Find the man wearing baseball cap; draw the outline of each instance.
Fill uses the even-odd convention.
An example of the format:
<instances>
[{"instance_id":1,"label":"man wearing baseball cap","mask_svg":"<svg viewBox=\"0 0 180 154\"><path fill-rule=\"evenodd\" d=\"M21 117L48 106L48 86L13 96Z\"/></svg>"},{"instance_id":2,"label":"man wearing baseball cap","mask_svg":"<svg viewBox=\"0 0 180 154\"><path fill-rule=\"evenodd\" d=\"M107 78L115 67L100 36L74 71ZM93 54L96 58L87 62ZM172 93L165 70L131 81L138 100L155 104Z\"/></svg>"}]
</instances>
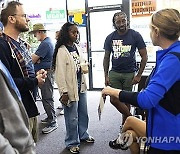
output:
<instances>
[{"instance_id":1,"label":"man wearing baseball cap","mask_svg":"<svg viewBox=\"0 0 180 154\"><path fill-rule=\"evenodd\" d=\"M46 127L42 129L42 133L47 134L53 131L58 128L55 112L53 94L53 87L54 81L53 74L51 69L51 65L54 51L54 46L50 38L48 37L47 36L47 30L43 24L42 23L38 23L34 25L33 26L33 30L29 33L34 34L34 35L37 39L37 40L41 42L38 48L34 54L32 54L32 60L34 64L35 71L37 71L43 68L44 69L47 71L47 77L43 86L40 87L42 99L42 104L43 102L44 109L48 117L40 121L45 124L46 124Z\"/></svg>"}]
</instances>

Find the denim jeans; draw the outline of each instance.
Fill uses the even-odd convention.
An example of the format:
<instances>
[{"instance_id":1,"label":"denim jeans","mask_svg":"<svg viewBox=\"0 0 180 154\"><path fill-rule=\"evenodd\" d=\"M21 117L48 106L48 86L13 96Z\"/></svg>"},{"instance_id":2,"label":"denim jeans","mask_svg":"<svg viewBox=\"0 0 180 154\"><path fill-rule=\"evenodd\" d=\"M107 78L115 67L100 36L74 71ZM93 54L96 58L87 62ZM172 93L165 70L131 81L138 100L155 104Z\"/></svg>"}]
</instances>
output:
<instances>
[{"instance_id":1,"label":"denim jeans","mask_svg":"<svg viewBox=\"0 0 180 154\"><path fill-rule=\"evenodd\" d=\"M66 129L66 133L65 144L67 148L74 146L79 146L80 144L80 140L88 139L89 135L87 131L88 129L88 124L89 120L87 108L87 98L86 93L79 93L79 101L77 102L71 102L69 106L68 107L63 105L64 109L64 113Z\"/></svg>"},{"instance_id":2,"label":"denim jeans","mask_svg":"<svg viewBox=\"0 0 180 154\"><path fill-rule=\"evenodd\" d=\"M45 82L40 88L42 97L42 101L44 109L47 115L48 120L48 124L55 123L56 116L55 113L54 104L53 91L54 79L53 75L51 71L48 71L47 74L47 79L46 77Z\"/></svg>"}]
</instances>

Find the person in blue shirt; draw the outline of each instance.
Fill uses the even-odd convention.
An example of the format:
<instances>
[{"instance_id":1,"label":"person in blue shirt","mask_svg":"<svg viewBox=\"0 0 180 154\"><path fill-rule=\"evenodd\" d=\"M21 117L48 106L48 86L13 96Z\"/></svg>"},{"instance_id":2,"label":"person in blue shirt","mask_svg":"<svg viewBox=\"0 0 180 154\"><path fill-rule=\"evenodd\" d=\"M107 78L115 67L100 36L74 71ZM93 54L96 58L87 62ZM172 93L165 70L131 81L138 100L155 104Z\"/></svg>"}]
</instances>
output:
<instances>
[{"instance_id":1,"label":"person in blue shirt","mask_svg":"<svg viewBox=\"0 0 180 154\"><path fill-rule=\"evenodd\" d=\"M41 121L41 122L47 124L45 128L42 129L42 133L47 134L57 129L58 128L58 124L57 123L54 105L53 91L54 87L54 78L53 73L51 69L52 62L54 50L54 45L51 40L47 35L47 31L42 23L38 23L33 25L33 30L29 33L33 33L37 40L41 42L36 51L33 55L32 53L32 60L34 64L34 68L36 72L40 70L41 69L43 69L47 71L47 77L43 86L40 87L42 99L43 106L48 117L42 120Z\"/></svg>"},{"instance_id":2,"label":"person in blue shirt","mask_svg":"<svg viewBox=\"0 0 180 154\"><path fill-rule=\"evenodd\" d=\"M179 104L180 97L180 41L178 40L180 35L180 14L178 10L172 9L162 9L152 15L150 26L150 35L153 45L161 47L163 49L156 51L156 65L154 69L149 77L148 83L146 87L143 91L139 92L131 92L119 89L112 88L108 86L103 89L102 94L105 95L109 95L118 98L122 102L128 103L141 108L148 110L148 115L146 120L147 128L147 144L150 148L148 149L150 154L180 154L180 102ZM132 130L132 136L134 133L134 138L139 135L137 131L133 131L137 125L135 124L130 127L122 131L126 132L128 130ZM133 144L129 147L134 146L135 150L138 148L138 144ZM144 122L143 127L144 129L140 128L138 130L142 132L145 129ZM137 141L133 139L134 143Z\"/></svg>"},{"instance_id":3,"label":"person in blue shirt","mask_svg":"<svg viewBox=\"0 0 180 154\"><path fill-rule=\"evenodd\" d=\"M112 87L130 91L132 91L132 86L137 83L141 80L141 76L145 67L147 60L147 54L145 42L139 32L129 28L129 23L127 17L127 15L123 12L118 12L114 14L113 19L113 25L115 29L112 33L107 36L104 45L104 49L105 51L103 63L105 79L105 85L111 85ZM130 105L121 103L115 103L120 101L119 100L115 98L112 97L111 100L112 104L117 108L119 112L123 114L122 125L123 125L127 117L131 115L130 110ZM137 67L135 55L137 49L139 53L141 58L139 70ZM118 149L118 144L116 143L116 139L109 142L109 146L114 149ZM109 70L110 56L112 53L112 67L110 71Z\"/></svg>"}]
</instances>

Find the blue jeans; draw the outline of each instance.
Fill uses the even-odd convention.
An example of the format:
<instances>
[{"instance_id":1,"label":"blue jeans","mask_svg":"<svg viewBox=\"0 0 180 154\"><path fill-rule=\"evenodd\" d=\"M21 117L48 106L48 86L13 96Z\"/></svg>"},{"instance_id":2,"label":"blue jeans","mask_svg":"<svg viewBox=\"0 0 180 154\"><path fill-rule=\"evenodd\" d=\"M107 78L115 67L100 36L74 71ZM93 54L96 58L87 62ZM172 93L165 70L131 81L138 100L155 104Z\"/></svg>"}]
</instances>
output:
<instances>
[{"instance_id":1,"label":"blue jeans","mask_svg":"<svg viewBox=\"0 0 180 154\"><path fill-rule=\"evenodd\" d=\"M54 80L54 78L52 72L53 71L48 71L47 74L47 79L46 77L45 82L40 88L42 97L42 101L44 109L47 115L48 120L48 124L52 124L55 123L56 116L54 106L53 90Z\"/></svg>"},{"instance_id":2,"label":"blue jeans","mask_svg":"<svg viewBox=\"0 0 180 154\"><path fill-rule=\"evenodd\" d=\"M65 144L67 148L74 146L79 146L80 144L80 140L88 139L89 135L87 131L88 129L88 125L89 119L87 109L87 98L86 93L79 93L79 101L77 102L71 102L69 106L69 107L63 105L64 109L64 113L66 129L66 133Z\"/></svg>"}]
</instances>

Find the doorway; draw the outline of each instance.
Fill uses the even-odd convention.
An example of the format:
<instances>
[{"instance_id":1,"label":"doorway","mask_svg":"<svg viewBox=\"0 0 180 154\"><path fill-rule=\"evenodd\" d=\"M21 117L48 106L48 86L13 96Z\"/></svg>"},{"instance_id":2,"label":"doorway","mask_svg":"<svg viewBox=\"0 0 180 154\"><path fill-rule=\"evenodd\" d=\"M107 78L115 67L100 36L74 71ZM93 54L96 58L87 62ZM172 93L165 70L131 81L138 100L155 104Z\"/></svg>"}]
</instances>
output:
<instances>
[{"instance_id":1,"label":"doorway","mask_svg":"<svg viewBox=\"0 0 180 154\"><path fill-rule=\"evenodd\" d=\"M104 42L108 34L109 34L114 31L112 20L114 13L119 12L117 11L122 11L122 4L119 4L115 5L110 5L94 7L87 7L87 41L88 59L90 64L89 81L89 90L98 90L103 88L105 84L104 83L104 74L103 65L104 51L103 46L104 48Z\"/></svg>"}]
</instances>

